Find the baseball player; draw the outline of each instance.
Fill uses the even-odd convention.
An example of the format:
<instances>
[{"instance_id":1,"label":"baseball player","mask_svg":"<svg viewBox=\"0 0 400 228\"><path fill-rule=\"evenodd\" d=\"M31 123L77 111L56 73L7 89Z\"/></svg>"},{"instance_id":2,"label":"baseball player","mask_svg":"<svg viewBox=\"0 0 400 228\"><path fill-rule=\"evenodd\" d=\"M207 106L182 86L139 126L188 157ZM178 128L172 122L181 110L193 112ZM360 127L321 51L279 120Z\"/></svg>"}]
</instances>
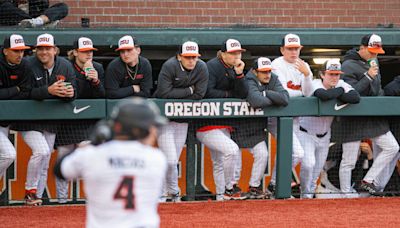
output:
<instances>
[{"instance_id":1,"label":"baseball player","mask_svg":"<svg viewBox=\"0 0 400 228\"><path fill-rule=\"evenodd\" d=\"M382 170L398 157L399 146L390 129L386 119L378 117L342 117L340 127L351 126L351 129L344 131L342 137L344 138L342 159L339 172L340 186L342 193L348 193L352 191L350 184L351 182L351 173L355 166L359 152L360 144L361 140L367 138L373 139L374 150L375 158L372 166L361 182L360 188L368 192L373 195L379 194L379 191L385 187L386 183L380 183L377 180L382 173ZM342 69L344 71L343 80L354 87L362 96L379 96L383 95L383 91L381 87L381 76L379 70L379 63L377 59L378 54L385 53L382 47L382 38L374 33L363 37L359 49L353 49L348 51L344 57ZM392 169L389 175L393 173ZM382 178L388 180L389 178Z\"/></svg>"},{"instance_id":2,"label":"baseball player","mask_svg":"<svg viewBox=\"0 0 400 228\"><path fill-rule=\"evenodd\" d=\"M74 71L71 63L67 60L57 56L57 48L54 42L54 37L50 34L45 33L37 36L36 55L28 58L29 65L33 72L31 98L36 100L51 99L60 99L66 101L71 101L75 99L76 95L75 87L76 88ZM19 122L14 125L13 129L20 131L24 140L32 150L32 154L28 163L26 184L25 185L26 194L25 199L27 205L40 205L42 202L41 198L47 183L47 172L49 164L51 152L53 151L54 144L57 128L57 124L50 121L36 121L32 122Z\"/></svg>"},{"instance_id":3,"label":"baseball player","mask_svg":"<svg viewBox=\"0 0 400 228\"><path fill-rule=\"evenodd\" d=\"M300 117L299 121L300 125L299 139L305 153L301 164L301 171L300 175L301 179L301 198L313 198L317 185L317 181L327 158L328 154L331 135L331 124L333 120L334 116L329 116L327 117ZM340 76L343 72L341 70L341 63L337 60L332 59L326 62L320 72L321 79L315 79L313 82L313 95L324 101L333 99L337 99L345 103L355 104L359 102L360 96L356 90L342 80L340 80Z\"/></svg>"},{"instance_id":4,"label":"baseball player","mask_svg":"<svg viewBox=\"0 0 400 228\"><path fill-rule=\"evenodd\" d=\"M212 125L203 126L197 129L196 136L200 142L210 149L213 163L213 169L214 179L216 186L216 200L245 199L246 195L242 193L241 189L234 183L235 162L238 161L241 165L240 149L235 141L231 140L231 133L234 129L232 120L214 120ZM241 59L242 53L246 50L242 48L240 42L234 39L226 39L216 57L207 62L207 66L210 76L207 88L206 98L246 98L248 91L243 72L245 65Z\"/></svg>"},{"instance_id":5,"label":"baseball player","mask_svg":"<svg viewBox=\"0 0 400 228\"><path fill-rule=\"evenodd\" d=\"M265 57L260 57L254 61L253 68L245 75L249 90L247 100L253 108L264 108L272 105L285 106L288 104L289 96L288 92L283 88L278 78L279 77L270 71L272 71L271 60ZM264 194L261 183L268 160L268 151L266 143L266 136L267 118L261 118L261 121L251 120L246 120L247 124L255 123L255 126L252 126L251 131L243 131L242 140L238 140L238 142L243 143L243 141L254 141L248 146L254 157L254 161L252 169L250 182L249 184L248 197L253 199L269 197L271 193L267 190Z\"/></svg>"},{"instance_id":6,"label":"baseball player","mask_svg":"<svg viewBox=\"0 0 400 228\"><path fill-rule=\"evenodd\" d=\"M290 97L311 96L313 91L312 83L313 75L309 65L299 57L302 47L300 39L296 34L286 34L282 40L282 44L280 48L282 56L275 59L272 62L273 73L277 75L284 88L288 91ZM302 159L304 155L304 151L298 139L299 129L299 118L295 117L293 120L293 154L292 167L295 167ZM269 130L271 134L276 135L277 123L275 118L269 118ZM274 167L270 184L268 188L271 192L275 192L276 172L276 167Z\"/></svg>"},{"instance_id":7,"label":"baseball player","mask_svg":"<svg viewBox=\"0 0 400 228\"><path fill-rule=\"evenodd\" d=\"M158 202L167 168L166 159L163 153L158 149L152 147L156 142L158 127L167 123L167 119L161 116L158 108L152 101L137 97L121 101L113 110L110 125L114 134L113 140L97 146L88 146L80 148L64 156L55 166L55 173L59 178L68 179L83 178L87 201L87 210L86 227L159 227Z\"/></svg>"},{"instance_id":8,"label":"baseball player","mask_svg":"<svg viewBox=\"0 0 400 228\"><path fill-rule=\"evenodd\" d=\"M132 36L126 35L119 39L117 51L119 51L119 57L114 59L108 66L106 71L105 84L107 98L117 99L131 96L150 97L151 90L153 86L152 75L152 70L150 62L145 58L140 55L141 49L136 40Z\"/></svg>"},{"instance_id":9,"label":"baseball player","mask_svg":"<svg viewBox=\"0 0 400 228\"><path fill-rule=\"evenodd\" d=\"M74 67L74 71L77 85L77 98L82 99L97 99L105 97L104 80L104 70L102 64L99 63L93 60L93 51L97 50L93 45L92 40L86 37L80 37L73 42L73 50L68 51L68 57ZM86 119L84 120L63 121L58 125L59 127L56 137L55 145L60 154L69 152L76 148L78 144L89 139L89 130L96 124L97 120L90 120ZM68 196L68 182L60 179L56 178L57 199L59 203L66 203Z\"/></svg>"},{"instance_id":10,"label":"baseball player","mask_svg":"<svg viewBox=\"0 0 400 228\"><path fill-rule=\"evenodd\" d=\"M30 82L31 73L25 59L23 59L24 51L31 48L26 46L22 36L16 34L12 34L4 39L3 47L0 54L0 100L28 99L31 87ZM0 124L0 180L4 175L8 167L12 164L16 156L16 152L14 147L8 138L9 132L9 122L1 121Z\"/></svg>"},{"instance_id":11,"label":"baseball player","mask_svg":"<svg viewBox=\"0 0 400 228\"><path fill-rule=\"evenodd\" d=\"M158 77L158 86L153 97L167 99L189 99L198 100L203 98L206 92L209 74L205 63L199 59L199 48L197 43L191 41L187 41L181 45L177 55L167 60L162 67ZM188 125L187 121L180 121L176 120L161 128L158 138L158 144L160 149L166 154L168 165L168 170L166 180L166 188L164 192L162 200L180 201L178 182L178 171L177 167L180 155L187 137Z\"/></svg>"}]
</instances>

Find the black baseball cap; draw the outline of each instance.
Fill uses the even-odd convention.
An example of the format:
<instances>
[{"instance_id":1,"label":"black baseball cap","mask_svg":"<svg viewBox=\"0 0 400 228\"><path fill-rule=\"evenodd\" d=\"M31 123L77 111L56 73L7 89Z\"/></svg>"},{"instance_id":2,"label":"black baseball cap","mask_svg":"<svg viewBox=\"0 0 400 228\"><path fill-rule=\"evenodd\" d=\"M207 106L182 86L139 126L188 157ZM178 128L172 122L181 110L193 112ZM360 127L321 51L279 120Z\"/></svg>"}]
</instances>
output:
<instances>
[{"instance_id":1,"label":"black baseball cap","mask_svg":"<svg viewBox=\"0 0 400 228\"><path fill-rule=\"evenodd\" d=\"M168 121L168 119L162 116L158 107L153 101L144 98L136 97L132 98L125 99L118 103L116 107L112 110L111 118L113 121L121 123L125 129L134 128L138 128L146 130L153 125L159 127L165 125Z\"/></svg>"}]
</instances>

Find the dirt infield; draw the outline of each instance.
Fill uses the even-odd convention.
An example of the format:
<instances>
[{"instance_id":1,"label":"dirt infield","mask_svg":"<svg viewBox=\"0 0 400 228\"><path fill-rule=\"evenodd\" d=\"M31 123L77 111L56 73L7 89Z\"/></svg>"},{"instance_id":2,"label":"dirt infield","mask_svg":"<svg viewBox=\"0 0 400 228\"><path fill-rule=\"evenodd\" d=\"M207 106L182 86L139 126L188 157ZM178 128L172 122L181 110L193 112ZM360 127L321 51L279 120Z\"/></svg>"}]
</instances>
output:
<instances>
[{"instance_id":1,"label":"dirt infield","mask_svg":"<svg viewBox=\"0 0 400 228\"><path fill-rule=\"evenodd\" d=\"M366 198L362 199L310 200L269 200L247 201L211 202L172 203L161 204L159 209L161 216L161 227L285 227L399 227L400 221L400 198ZM85 206L43 206L41 207L8 207L0 208L0 227L84 227L85 217Z\"/></svg>"}]
</instances>

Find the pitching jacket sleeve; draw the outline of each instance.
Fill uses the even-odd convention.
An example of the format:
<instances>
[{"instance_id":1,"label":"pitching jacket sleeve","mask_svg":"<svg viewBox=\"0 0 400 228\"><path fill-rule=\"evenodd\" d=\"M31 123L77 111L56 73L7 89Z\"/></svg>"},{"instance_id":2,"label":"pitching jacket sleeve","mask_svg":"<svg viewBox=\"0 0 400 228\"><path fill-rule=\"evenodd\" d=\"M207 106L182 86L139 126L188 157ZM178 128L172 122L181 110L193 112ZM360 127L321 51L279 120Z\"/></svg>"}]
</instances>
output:
<instances>
[{"instance_id":1,"label":"pitching jacket sleeve","mask_svg":"<svg viewBox=\"0 0 400 228\"><path fill-rule=\"evenodd\" d=\"M350 90L349 92L345 93L338 97L338 99L345 103L355 104L360 102L360 94L355 90Z\"/></svg>"},{"instance_id":2,"label":"pitching jacket sleeve","mask_svg":"<svg viewBox=\"0 0 400 228\"><path fill-rule=\"evenodd\" d=\"M315 90L314 95L315 96L324 101L325 101L337 98L343 94L344 93L344 89L341 87L337 87L339 88L328 89L328 90L321 88Z\"/></svg>"}]
</instances>

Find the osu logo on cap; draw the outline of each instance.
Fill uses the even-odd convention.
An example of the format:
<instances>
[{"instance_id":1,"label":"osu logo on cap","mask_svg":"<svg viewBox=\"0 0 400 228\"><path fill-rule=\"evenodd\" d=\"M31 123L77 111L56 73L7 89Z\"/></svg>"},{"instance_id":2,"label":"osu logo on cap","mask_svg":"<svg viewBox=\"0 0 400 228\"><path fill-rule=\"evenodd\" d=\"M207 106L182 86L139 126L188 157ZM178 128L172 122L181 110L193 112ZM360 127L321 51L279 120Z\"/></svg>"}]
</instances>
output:
<instances>
[{"instance_id":1,"label":"osu logo on cap","mask_svg":"<svg viewBox=\"0 0 400 228\"><path fill-rule=\"evenodd\" d=\"M120 43L120 45L129 44L129 40L121 40Z\"/></svg>"},{"instance_id":2,"label":"osu logo on cap","mask_svg":"<svg viewBox=\"0 0 400 228\"><path fill-rule=\"evenodd\" d=\"M288 40L288 42L299 42L297 38L295 37L289 37Z\"/></svg>"},{"instance_id":3,"label":"osu logo on cap","mask_svg":"<svg viewBox=\"0 0 400 228\"><path fill-rule=\"evenodd\" d=\"M93 43L89 40L86 40L82 42L83 44L83 45L87 46L91 46L92 44Z\"/></svg>"},{"instance_id":4,"label":"osu logo on cap","mask_svg":"<svg viewBox=\"0 0 400 228\"><path fill-rule=\"evenodd\" d=\"M196 46L186 46L186 50L189 51L196 51L197 50Z\"/></svg>"},{"instance_id":5,"label":"osu logo on cap","mask_svg":"<svg viewBox=\"0 0 400 228\"><path fill-rule=\"evenodd\" d=\"M261 64L264 65L271 65L271 62L269 61L262 61Z\"/></svg>"},{"instance_id":6,"label":"osu logo on cap","mask_svg":"<svg viewBox=\"0 0 400 228\"><path fill-rule=\"evenodd\" d=\"M50 39L47 37L41 37L40 39L39 37L39 42L50 42Z\"/></svg>"},{"instance_id":7,"label":"osu logo on cap","mask_svg":"<svg viewBox=\"0 0 400 228\"><path fill-rule=\"evenodd\" d=\"M14 42L15 44L19 44L24 43L24 40L22 39L15 39Z\"/></svg>"},{"instance_id":8,"label":"osu logo on cap","mask_svg":"<svg viewBox=\"0 0 400 228\"><path fill-rule=\"evenodd\" d=\"M240 47L240 44L236 42L234 42L229 45L233 48L234 47Z\"/></svg>"}]
</instances>

